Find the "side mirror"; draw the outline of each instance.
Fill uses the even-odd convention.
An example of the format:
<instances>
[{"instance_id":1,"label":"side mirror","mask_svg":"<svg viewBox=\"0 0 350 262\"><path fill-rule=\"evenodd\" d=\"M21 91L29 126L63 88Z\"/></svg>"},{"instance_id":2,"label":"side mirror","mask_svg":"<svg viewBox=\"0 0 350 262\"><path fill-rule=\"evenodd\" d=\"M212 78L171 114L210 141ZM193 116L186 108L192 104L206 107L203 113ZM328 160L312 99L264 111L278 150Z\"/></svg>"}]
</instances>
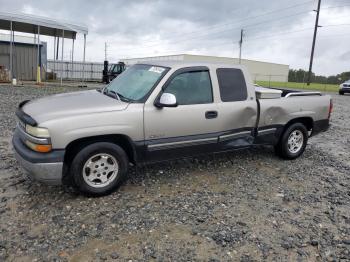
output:
<instances>
[{"instance_id":1,"label":"side mirror","mask_svg":"<svg viewBox=\"0 0 350 262\"><path fill-rule=\"evenodd\" d=\"M160 98L155 104L155 106L160 108L163 107L177 107L178 104L177 103L175 95L174 95L170 93L163 93Z\"/></svg>"}]
</instances>

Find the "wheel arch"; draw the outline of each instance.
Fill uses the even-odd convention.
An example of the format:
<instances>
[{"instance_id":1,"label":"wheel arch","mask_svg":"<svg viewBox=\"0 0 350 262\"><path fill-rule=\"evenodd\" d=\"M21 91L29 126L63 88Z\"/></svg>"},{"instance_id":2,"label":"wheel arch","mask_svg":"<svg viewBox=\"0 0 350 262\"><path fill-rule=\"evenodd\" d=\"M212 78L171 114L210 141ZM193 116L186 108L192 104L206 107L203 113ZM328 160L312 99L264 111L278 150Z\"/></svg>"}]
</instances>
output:
<instances>
[{"instance_id":1,"label":"wheel arch","mask_svg":"<svg viewBox=\"0 0 350 262\"><path fill-rule=\"evenodd\" d=\"M299 123L303 124L307 129L309 131L311 131L313 129L314 125L314 121L312 117L296 117L298 118L294 118L288 121L281 130L278 135L278 140L279 142L281 138L284 133L292 124Z\"/></svg>"},{"instance_id":2,"label":"wheel arch","mask_svg":"<svg viewBox=\"0 0 350 262\"><path fill-rule=\"evenodd\" d=\"M312 117L300 117L292 119L290 121L289 120L285 126L283 131L285 130L290 126L295 123L301 123L306 127L308 131L311 131L313 129L314 125L314 121Z\"/></svg>"},{"instance_id":3,"label":"wheel arch","mask_svg":"<svg viewBox=\"0 0 350 262\"><path fill-rule=\"evenodd\" d=\"M305 144L303 147L302 151L296 155L290 155L290 153L286 153L286 151L284 148L283 143L284 135L286 131L291 126L294 124L299 123L305 126L305 127L307 131L311 131L313 129L314 123L313 119L310 117L298 117L293 119L292 119L286 123L286 125L282 128L280 133L279 136L278 142L275 146L275 150L276 154L285 159L291 160L296 158L300 156L304 151L307 143L308 137L307 133L306 135Z\"/></svg>"},{"instance_id":4,"label":"wheel arch","mask_svg":"<svg viewBox=\"0 0 350 262\"><path fill-rule=\"evenodd\" d=\"M105 135L95 136L80 138L70 142L65 148L66 152L65 153L64 160L65 164L69 166L74 157L80 150L88 145L98 142L108 142L113 143L121 147L126 153L128 157L130 162L134 164L137 162L137 158L136 149L134 144L131 138L125 135L119 134L112 134L110 135Z\"/></svg>"}]
</instances>

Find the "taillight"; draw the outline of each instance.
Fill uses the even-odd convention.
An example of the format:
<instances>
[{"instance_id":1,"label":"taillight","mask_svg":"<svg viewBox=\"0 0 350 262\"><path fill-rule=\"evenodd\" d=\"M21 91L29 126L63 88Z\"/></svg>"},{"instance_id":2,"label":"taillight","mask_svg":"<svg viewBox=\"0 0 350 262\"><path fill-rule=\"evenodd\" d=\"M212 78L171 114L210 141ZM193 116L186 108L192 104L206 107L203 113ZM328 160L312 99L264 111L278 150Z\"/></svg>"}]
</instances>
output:
<instances>
[{"instance_id":1,"label":"taillight","mask_svg":"<svg viewBox=\"0 0 350 262\"><path fill-rule=\"evenodd\" d=\"M330 119L331 115L331 114L333 111L333 103L332 99L330 99L329 112L328 119Z\"/></svg>"}]
</instances>

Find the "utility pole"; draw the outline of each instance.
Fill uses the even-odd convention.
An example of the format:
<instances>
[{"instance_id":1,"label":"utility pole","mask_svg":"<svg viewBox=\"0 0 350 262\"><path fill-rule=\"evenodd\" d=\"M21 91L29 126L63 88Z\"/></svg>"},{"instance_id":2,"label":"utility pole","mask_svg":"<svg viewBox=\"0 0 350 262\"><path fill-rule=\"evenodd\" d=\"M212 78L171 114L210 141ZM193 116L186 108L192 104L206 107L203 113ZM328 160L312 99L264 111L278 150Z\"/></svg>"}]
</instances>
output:
<instances>
[{"instance_id":1,"label":"utility pole","mask_svg":"<svg viewBox=\"0 0 350 262\"><path fill-rule=\"evenodd\" d=\"M107 42L105 42L105 61L107 61Z\"/></svg>"},{"instance_id":2,"label":"utility pole","mask_svg":"<svg viewBox=\"0 0 350 262\"><path fill-rule=\"evenodd\" d=\"M241 28L241 32L239 44L239 64L241 64L242 47L243 39L243 34L244 30L242 29Z\"/></svg>"},{"instance_id":3,"label":"utility pole","mask_svg":"<svg viewBox=\"0 0 350 262\"><path fill-rule=\"evenodd\" d=\"M57 38L57 47L56 56L56 60L58 60L59 52L59 35Z\"/></svg>"},{"instance_id":4,"label":"utility pole","mask_svg":"<svg viewBox=\"0 0 350 262\"><path fill-rule=\"evenodd\" d=\"M318 27L320 27L318 23L319 21L320 8L321 4L321 0L318 0L318 5L317 10L313 10L316 12L316 16L314 32L313 39L312 47L310 60L309 69L307 83L307 85L310 85L311 81L312 70L313 62L314 52L316 39Z\"/></svg>"}]
</instances>

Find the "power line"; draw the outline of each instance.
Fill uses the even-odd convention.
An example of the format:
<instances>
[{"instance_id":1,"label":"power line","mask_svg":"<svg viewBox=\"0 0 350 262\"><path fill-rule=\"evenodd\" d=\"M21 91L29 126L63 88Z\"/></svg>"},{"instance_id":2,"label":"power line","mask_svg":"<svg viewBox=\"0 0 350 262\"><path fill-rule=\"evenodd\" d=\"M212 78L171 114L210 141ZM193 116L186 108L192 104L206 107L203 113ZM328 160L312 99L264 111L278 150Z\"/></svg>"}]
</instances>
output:
<instances>
[{"instance_id":1,"label":"power line","mask_svg":"<svg viewBox=\"0 0 350 262\"><path fill-rule=\"evenodd\" d=\"M332 25L322 25L322 27L328 27L341 26L350 26L350 24L332 24L334 25L330 24Z\"/></svg>"},{"instance_id":2,"label":"power line","mask_svg":"<svg viewBox=\"0 0 350 262\"><path fill-rule=\"evenodd\" d=\"M279 36L281 35L294 33L306 31L313 29L313 27L309 27L311 28L307 28L293 31L286 31L275 34L265 36L250 38L246 38L246 41L250 41L253 40L269 38Z\"/></svg>"},{"instance_id":3,"label":"power line","mask_svg":"<svg viewBox=\"0 0 350 262\"><path fill-rule=\"evenodd\" d=\"M214 36L224 32L231 31L239 29L244 28L258 27L263 25L264 24L269 22L273 22L278 20L282 20L293 17L298 16L302 14L308 13L312 10L307 10L309 11L306 11L295 13L291 15L281 17L277 18L271 19L266 20L255 23L250 24L242 26L243 25L232 28L223 30L213 33L209 33L199 36L190 38L182 39L184 40L178 39L177 38L176 42L182 41L180 42L185 42L197 39L203 39L201 38L211 35L209 36ZM162 45L164 45L164 42L159 42L159 44L149 45L142 45L142 47L147 48L154 47ZM128 49L123 49L126 50L132 50L135 48L126 48ZM120 48L117 49L120 50Z\"/></svg>"},{"instance_id":4,"label":"power line","mask_svg":"<svg viewBox=\"0 0 350 262\"><path fill-rule=\"evenodd\" d=\"M192 50L193 52L193 49L174 49L172 50L165 50L162 52L157 54L157 56L161 55L168 56L177 54L182 53L190 52ZM317 37L320 38L325 38L330 39L330 37L340 37L344 38L346 37L350 37L350 34L333 34L329 35L322 35ZM209 46L211 47L230 46L232 46L232 40L231 42L227 42L211 45ZM284 38L283 39L283 40L288 39L292 39L309 38L309 36L288 36ZM142 53L136 53L132 54L130 54L126 57L137 57L146 56ZM255 44L258 42L254 41L244 41L246 42L245 46L246 45L250 46L251 44ZM153 55L146 55L150 57L155 56Z\"/></svg>"},{"instance_id":5,"label":"power line","mask_svg":"<svg viewBox=\"0 0 350 262\"><path fill-rule=\"evenodd\" d=\"M256 37L252 38L252 37L245 38L245 42L249 45L253 43L258 43L254 40L267 39L268 39L280 36L280 35L296 33L311 30L315 28L313 27L309 27L311 28L304 28L299 30L287 31L283 31L275 34L264 36ZM232 45L232 41L228 41L230 42L226 42L214 44L210 44L210 47L214 47L227 46ZM163 52L172 53L187 52L191 49L175 49L171 50L166 50ZM350 34L337 34L335 35L324 35L318 36L318 38L322 38L331 37L336 36L334 37L341 36L350 36ZM297 36L291 37L287 36L289 37L284 37L283 40L286 39L305 38L309 38L309 36ZM129 54L129 56L143 56L144 52L141 52L137 53ZM323 26L328 28L328 25ZM343 24L339 24L340 27ZM337 25L333 25L331 26L335 26Z\"/></svg>"},{"instance_id":6,"label":"power line","mask_svg":"<svg viewBox=\"0 0 350 262\"><path fill-rule=\"evenodd\" d=\"M250 38L246 38L245 42L251 42L253 40L264 39L273 38L282 35L286 34L290 34L300 32L307 31L313 29L314 29L314 27L310 27L310 28L301 29L301 30L290 31L282 32L275 34L266 36ZM286 37L289 38L306 38L310 36L295 36L293 37ZM339 36L344 35L350 35L348 34L338 34ZM338 36L336 35L327 35L330 36ZM317 37L325 37L321 35ZM324 26L321 27L328 27L328 25ZM333 25L331 26L335 26L337 25ZM285 39L287 38L282 38ZM341 26L340 24L339 26Z\"/></svg>"},{"instance_id":7,"label":"power line","mask_svg":"<svg viewBox=\"0 0 350 262\"><path fill-rule=\"evenodd\" d=\"M188 33L182 34L178 34L177 36L173 36L169 38L167 38L167 40L171 39L175 39L178 40L178 36L184 37L184 36L188 35L192 35L199 32L203 31L207 31L208 29L230 25L238 24L239 22L249 20L254 19L268 15L278 12L294 8L300 6L315 2L312 0L311 1L307 1L299 3L293 5L267 12L259 15L253 16L248 17L234 21L227 23L219 24L207 27L202 27L204 28L200 30L196 30ZM150 41L147 43L157 43L160 41Z\"/></svg>"},{"instance_id":8,"label":"power line","mask_svg":"<svg viewBox=\"0 0 350 262\"><path fill-rule=\"evenodd\" d=\"M340 6L329 6L321 8L321 10L329 9L336 8L346 7L350 6L350 5L342 5Z\"/></svg>"},{"instance_id":9,"label":"power line","mask_svg":"<svg viewBox=\"0 0 350 262\"><path fill-rule=\"evenodd\" d=\"M251 27L258 27L265 23L277 21L275 20L281 20L292 17L307 13L308 13L312 10L308 10L310 11L306 11L297 13L291 15L273 19L265 20L257 23L249 24L245 26L243 26L244 28ZM187 41L185 42L196 39L200 39L209 35L213 35L212 33L209 33L195 37L183 39L182 42ZM219 33L221 33L238 29L242 26L238 26L238 27L231 28L218 31L213 34L217 35ZM143 45L143 47L153 47L165 44L158 41L156 41L160 44L147 45ZM255 17L259 17L264 16L271 13L277 12L279 10L276 10L259 16L255 16ZM298 4L293 6L292 6L282 9L278 9L280 10L289 9L296 6L302 5L302 4ZM253 18L254 17L249 17L251 18L247 18L237 21L241 21ZM326 7L329 8L342 7L344 6L334 6L332 7ZM314 1L309 1L302 3L305 4ZM350 5L343 5L346 6L350 6ZM326 8L322 8L322 9L326 9ZM151 43L154 42L153 40ZM346 25L348 24L343 24ZM179 40L178 38L177 41Z\"/></svg>"},{"instance_id":10,"label":"power line","mask_svg":"<svg viewBox=\"0 0 350 262\"><path fill-rule=\"evenodd\" d=\"M238 20L228 23L223 24L219 24L212 26L206 28L208 29L219 29L219 28L224 26L236 24L240 22L241 21L246 21L244 20L252 19L268 15L269 14L300 6L313 2L314 1L308 1L306 2L300 3L295 5L284 8L279 9L259 15L245 18L240 20ZM142 46L146 48L159 46L164 44L159 39L158 41L154 41L148 42L146 43L158 43L160 44L148 45L144 45ZM212 35L210 32L209 34L199 35L199 36L185 39L181 42L197 39L200 39L206 36L211 35ZM343 7L350 6L350 5L339 5L335 6L331 6L320 8L323 9L338 8ZM260 25L269 21L274 21L277 19L272 19L270 20L261 22L257 24L254 24L248 25L245 27L251 27ZM219 34L227 31L231 31L239 28L234 27L236 28L231 28L215 32L214 34ZM197 30L196 31L184 34L181 34L182 37L189 34L193 35L195 33L201 33L199 32L201 31ZM172 37L167 39L167 40L171 39L175 39L177 37ZM257 39L268 38L266 37L261 37L257 38L254 39ZM308 30L310 29L305 29L301 30L297 30L299 31L303 31ZM341 26L339 25L328 25L331 26ZM343 24L344 26L349 24ZM253 40L250 38L246 38L251 40ZM282 19L286 18L287 17L283 17ZM129 50L133 49L135 48L129 48L131 49ZM309 13L307 12L302 12L305 13ZM117 49L120 50L120 48Z\"/></svg>"},{"instance_id":11,"label":"power line","mask_svg":"<svg viewBox=\"0 0 350 262\"><path fill-rule=\"evenodd\" d=\"M266 23L270 21L276 21L276 19L270 19L272 20L262 21L263 22L247 25L246 24L245 28L248 27L260 26L262 24ZM209 34L201 35L202 36L193 37L189 39L188 38L181 42L197 39L202 38L208 35L212 35L210 32ZM215 33L215 34L222 33L226 31L231 31L238 28L230 28L228 29L223 30L216 32ZM163 43L159 43L161 44L151 45L143 45L143 47L155 47L161 45L163 45ZM266 37L250 38L248 38L249 40L266 38L271 37L275 36L274 35ZM322 9L333 8L347 6L349 5L344 5L342 6L331 6L326 8L322 8ZM270 12L254 17L260 17L277 11L276 9L275 11ZM222 25L218 25L210 27L211 28L232 24L232 23L233 22ZM252 17L250 17L240 20L238 20L234 23L238 23L239 21L243 21L248 19L252 19ZM309 11L305 12L299 13L291 15L294 16L299 15L303 13L308 13ZM327 25L330 26L334 26L349 25L347 24L340 24L336 25ZM314 1L309 1L304 3L298 4L299 5L305 4ZM301 29L303 30L298 30L299 32L308 30L310 29ZM279 33L282 34L291 33L291 31L283 33ZM288 18L286 17L282 17L277 20ZM283 8L282 10L290 8L292 8L292 6L287 8ZM148 43L156 42L154 41L152 41ZM156 41L157 42L159 42L160 41ZM287 16L290 17L292 16ZM326 27L328 26L323 26ZM296 32L298 31L293 31ZM194 33L196 32L191 32Z\"/></svg>"}]
</instances>

